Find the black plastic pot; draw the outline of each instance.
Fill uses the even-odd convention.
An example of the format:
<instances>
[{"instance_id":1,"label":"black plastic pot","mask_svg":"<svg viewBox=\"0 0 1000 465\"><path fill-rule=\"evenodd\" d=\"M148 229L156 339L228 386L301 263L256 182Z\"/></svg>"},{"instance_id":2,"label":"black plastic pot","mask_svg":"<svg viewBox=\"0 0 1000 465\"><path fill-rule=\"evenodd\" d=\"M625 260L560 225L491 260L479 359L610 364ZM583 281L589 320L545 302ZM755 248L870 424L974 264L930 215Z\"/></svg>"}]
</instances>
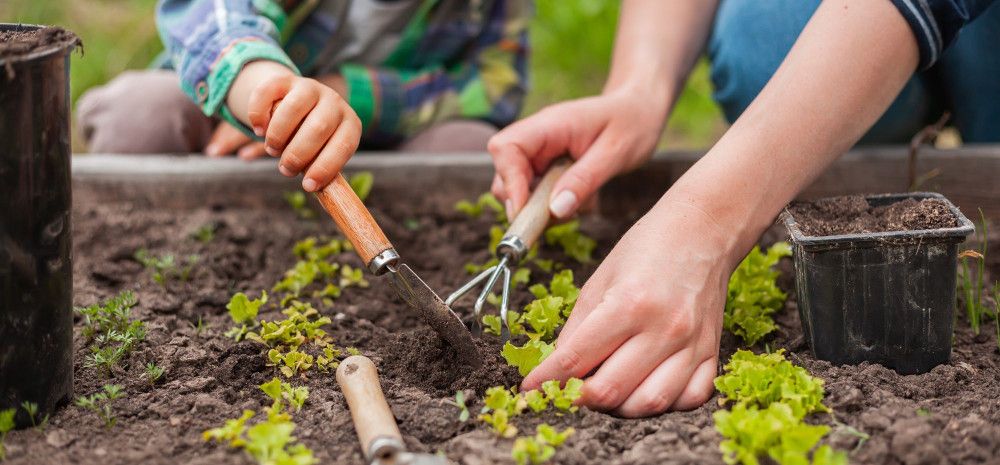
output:
<instances>
[{"instance_id":1,"label":"black plastic pot","mask_svg":"<svg viewBox=\"0 0 1000 465\"><path fill-rule=\"evenodd\" d=\"M37 403L40 417L50 413L72 395L72 305L70 137L69 54L78 44L74 37L30 53L0 59L0 409L17 408L17 424L22 427L30 423L27 413L20 406L23 401ZM1 31L35 29L39 26L0 24Z\"/></svg>"},{"instance_id":2,"label":"black plastic pot","mask_svg":"<svg viewBox=\"0 0 1000 465\"><path fill-rule=\"evenodd\" d=\"M958 245L975 230L973 224L950 202L940 194L928 193L878 195L866 197L872 206L886 205L908 198L920 199L935 198L944 201L958 220L958 226L940 229L841 235L816 237L803 234L793 216L786 210L782 218L792 240L799 308L804 334L816 357L837 364L853 364L865 361L878 363L904 374L922 373L950 360L955 306Z\"/></svg>"}]
</instances>

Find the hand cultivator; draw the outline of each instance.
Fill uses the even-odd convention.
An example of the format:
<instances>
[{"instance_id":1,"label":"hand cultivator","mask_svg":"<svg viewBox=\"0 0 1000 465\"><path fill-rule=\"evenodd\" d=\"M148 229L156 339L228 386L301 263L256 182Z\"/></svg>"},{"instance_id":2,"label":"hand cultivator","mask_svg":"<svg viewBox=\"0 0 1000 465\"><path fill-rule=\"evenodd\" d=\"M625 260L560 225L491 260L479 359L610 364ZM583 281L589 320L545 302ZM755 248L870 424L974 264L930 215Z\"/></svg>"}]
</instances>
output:
<instances>
[{"instance_id":1,"label":"hand cultivator","mask_svg":"<svg viewBox=\"0 0 1000 465\"><path fill-rule=\"evenodd\" d=\"M483 271L467 283L455 291L446 299L445 304L449 306L468 293L482 282L487 281L473 305L474 321L474 332L477 336L482 332L481 311L497 282L502 280L502 290L500 298L501 338L505 341L511 337L507 315L509 310L509 299L512 275L511 267L517 265L525 256L544 231L550 219L548 204L549 197L556 182L571 164L568 159L560 159L553 163L549 170L541 180L524 207L513 220L495 250L496 255L499 259L498 264Z\"/></svg>"}]
</instances>

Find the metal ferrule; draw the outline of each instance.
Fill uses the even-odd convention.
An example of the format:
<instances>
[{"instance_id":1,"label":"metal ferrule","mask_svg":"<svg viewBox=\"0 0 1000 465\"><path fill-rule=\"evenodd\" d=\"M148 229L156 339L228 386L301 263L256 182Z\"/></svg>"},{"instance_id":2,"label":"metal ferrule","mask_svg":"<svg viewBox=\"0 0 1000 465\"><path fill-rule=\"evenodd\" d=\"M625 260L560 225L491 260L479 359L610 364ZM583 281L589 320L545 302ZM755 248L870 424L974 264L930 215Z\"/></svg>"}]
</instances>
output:
<instances>
[{"instance_id":1,"label":"metal ferrule","mask_svg":"<svg viewBox=\"0 0 1000 465\"><path fill-rule=\"evenodd\" d=\"M501 239L496 248L496 252L498 256L505 256L510 257L510 263L517 264L525 256L528 251L527 245L523 242L519 236L513 235L515 236L506 236Z\"/></svg>"},{"instance_id":2,"label":"metal ferrule","mask_svg":"<svg viewBox=\"0 0 1000 465\"><path fill-rule=\"evenodd\" d=\"M366 455L370 464L375 464L390 463L391 458L405 450L404 445L396 438L389 436L379 436L371 440Z\"/></svg>"},{"instance_id":3,"label":"metal ferrule","mask_svg":"<svg viewBox=\"0 0 1000 465\"><path fill-rule=\"evenodd\" d=\"M379 254L368 263L368 268L374 275L378 276L394 269L398 264L401 258L394 248L389 248Z\"/></svg>"}]
</instances>

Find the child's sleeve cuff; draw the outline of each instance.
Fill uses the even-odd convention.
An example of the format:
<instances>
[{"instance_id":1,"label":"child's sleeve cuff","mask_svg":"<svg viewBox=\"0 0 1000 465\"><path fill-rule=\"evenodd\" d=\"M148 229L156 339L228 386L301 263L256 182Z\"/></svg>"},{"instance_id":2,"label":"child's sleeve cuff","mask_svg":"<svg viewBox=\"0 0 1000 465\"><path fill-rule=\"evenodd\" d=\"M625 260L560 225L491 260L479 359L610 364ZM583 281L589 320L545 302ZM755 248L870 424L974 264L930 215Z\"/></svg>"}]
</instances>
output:
<instances>
[{"instance_id":1,"label":"child's sleeve cuff","mask_svg":"<svg viewBox=\"0 0 1000 465\"><path fill-rule=\"evenodd\" d=\"M253 61L264 60L277 62L289 68L297 75L301 75L298 69L281 48L275 44L260 40L247 40L235 42L221 55L218 61L212 68L205 81L195 91L203 112L209 116L218 115L248 136L260 140L250 128L234 117L225 102L226 97L233 83L246 64Z\"/></svg>"}]
</instances>

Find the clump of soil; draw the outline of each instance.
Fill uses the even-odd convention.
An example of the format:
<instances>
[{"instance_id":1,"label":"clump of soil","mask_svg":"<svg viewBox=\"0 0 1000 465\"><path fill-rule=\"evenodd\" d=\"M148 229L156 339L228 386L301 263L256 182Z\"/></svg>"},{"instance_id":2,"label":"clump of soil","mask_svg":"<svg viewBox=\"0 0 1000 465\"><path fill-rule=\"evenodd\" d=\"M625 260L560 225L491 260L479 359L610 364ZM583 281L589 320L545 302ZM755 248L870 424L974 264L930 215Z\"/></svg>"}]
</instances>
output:
<instances>
[{"instance_id":1,"label":"clump of soil","mask_svg":"<svg viewBox=\"0 0 1000 465\"><path fill-rule=\"evenodd\" d=\"M945 203L938 199L918 199L909 198L886 205L872 205L863 195L850 195L820 199L816 201L793 203L788 209L803 233L809 236L822 236L935 229L957 226L958 220Z\"/></svg>"},{"instance_id":2,"label":"clump of soil","mask_svg":"<svg viewBox=\"0 0 1000 465\"><path fill-rule=\"evenodd\" d=\"M332 220L301 221L290 209L256 209L210 206L180 211L153 209L126 200L73 206L75 305L85 306L133 288L140 298L133 314L147 323L147 340L109 377L83 364L89 351L77 320L74 343L74 396L89 395L108 382L122 385L128 396L113 403L118 425L107 429L93 413L69 404L54 414L45 430L18 430L7 435L8 465L49 463L112 464L252 464L246 455L223 444L206 443L200 435L251 408L259 413L270 403L257 386L281 374L267 365L264 346L253 342L236 343L222 334L233 325L224 307L233 293L242 291L255 296L273 286L296 261L291 251L295 242L311 235L337 235ZM789 358L825 381L832 415L817 415L809 420L832 426L831 443L850 452L852 464L993 462L1000 452L1000 365L993 337L973 336L965 323L958 323L952 361L923 375L903 376L878 365L836 366L813 358L803 340L793 293L789 260L784 261L780 286L791 294L784 311L777 315L778 331L768 342L772 349L786 348ZM443 453L460 465L511 464L512 439L499 439L478 421L459 421L459 410L449 402L458 390L465 390L473 418L480 409L483 391L492 385L516 385L521 377L499 357L500 340L486 335L479 343L484 354L492 354L477 372L459 368L445 345L380 279L372 278L370 288L348 288L330 305L312 303L333 322L325 328L339 347L356 347L377 364L385 394L410 450ZM575 414L525 414L513 419L520 432L530 435L541 422L578 431L556 453L554 464L721 464L720 439L710 416L719 408L715 398L698 409L631 421L584 409ZM457 213L426 208L421 201L387 201L374 195L369 200L374 215L410 266L442 295L469 279L462 265L487 261L490 219L470 220ZM346 403L333 375L312 370L290 382L310 388L308 403L293 415L296 436L324 464L364 464ZM132 257L137 248L183 257L194 253L201 257L189 281L157 285ZM633 219L585 218L581 228L599 241L596 257L604 257ZM548 248L541 254L568 264L581 285L598 264L577 264ZM217 225L215 239L205 244L189 237L192 232L205 224ZM164 378L152 385L142 375L147 361L165 368ZM726 361L739 345L733 336L723 333L721 358ZM513 295L512 309L521 307L533 298L522 286ZM259 316L267 321L282 317L277 308L269 305ZM359 260L350 251L335 258L340 262L361 267ZM532 282L548 282L551 276L533 269ZM463 301L455 310L468 316L470 304ZM863 442L848 427L871 436Z\"/></svg>"},{"instance_id":3,"label":"clump of soil","mask_svg":"<svg viewBox=\"0 0 1000 465\"><path fill-rule=\"evenodd\" d=\"M62 28L49 26L36 29L24 30L0 30L0 61L4 61L9 59L14 60L22 56L47 49L72 45L80 45L81 41L75 34Z\"/></svg>"}]
</instances>

